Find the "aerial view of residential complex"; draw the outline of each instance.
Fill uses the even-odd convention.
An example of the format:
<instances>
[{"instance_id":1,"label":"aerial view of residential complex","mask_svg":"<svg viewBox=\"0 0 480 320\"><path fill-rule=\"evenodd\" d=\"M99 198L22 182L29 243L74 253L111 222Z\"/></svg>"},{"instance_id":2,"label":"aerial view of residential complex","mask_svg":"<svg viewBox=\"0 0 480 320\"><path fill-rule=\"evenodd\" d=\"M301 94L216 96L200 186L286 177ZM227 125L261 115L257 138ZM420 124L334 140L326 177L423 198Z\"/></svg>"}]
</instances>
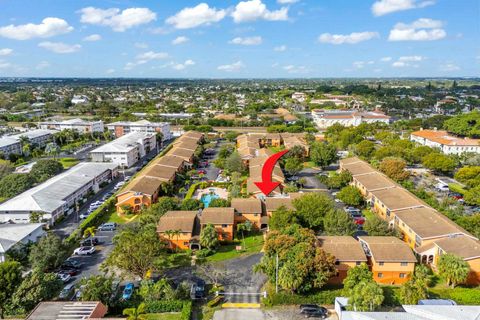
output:
<instances>
[{"instance_id":1,"label":"aerial view of residential complex","mask_svg":"<svg viewBox=\"0 0 480 320\"><path fill-rule=\"evenodd\" d=\"M136 0L128 1L0 0L0 319L57 320L117 319L134 320L294 320L308 318L340 320L480 320L480 4L479 0L205 0L199 1Z\"/></svg>"}]
</instances>

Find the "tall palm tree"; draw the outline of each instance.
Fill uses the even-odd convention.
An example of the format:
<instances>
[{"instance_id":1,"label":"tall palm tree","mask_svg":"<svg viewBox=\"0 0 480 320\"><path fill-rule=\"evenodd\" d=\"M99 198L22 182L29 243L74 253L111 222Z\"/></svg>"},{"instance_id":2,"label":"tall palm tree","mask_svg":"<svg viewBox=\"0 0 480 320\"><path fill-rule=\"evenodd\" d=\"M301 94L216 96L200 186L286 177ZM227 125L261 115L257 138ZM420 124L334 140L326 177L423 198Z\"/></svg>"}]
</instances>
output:
<instances>
[{"instance_id":1,"label":"tall palm tree","mask_svg":"<svg viewBox=\"0 0 480 320\"><path fill-rule=\"evenodd\" d=\"M164 232L165 234L169 239L170 240L172 239L173 233L175 231L171 230L167 230ZM170 249L173 249L173 245L171 241L169 241Z\"/></svg>"},{"instance_id":2,"label":"tall palm tree","mask_svg":"<svg viewBox=\"0 0 480 320\"><path fill-rule=\"evenodd\" d=\"M172 235L172 236L176 236L177 242L177 244L175 248L176 252L178 249L178 245L179 237L181 233L181 230L177 229L178 230L173 230Z\"/></svg>"},{"instance_id":3,"label":"tall palm tree","mask_svg":"<svg viewBox=\"0 0 480 320\"><path fill-rule=\"evenodd\" d=\"M145 314L146 312L144 303L142 303L136 308L130 308L124 309L122 313L123 315L127 316L127 320L142 320L147 319L146 315Z\"/></svg>"}]
</instances>

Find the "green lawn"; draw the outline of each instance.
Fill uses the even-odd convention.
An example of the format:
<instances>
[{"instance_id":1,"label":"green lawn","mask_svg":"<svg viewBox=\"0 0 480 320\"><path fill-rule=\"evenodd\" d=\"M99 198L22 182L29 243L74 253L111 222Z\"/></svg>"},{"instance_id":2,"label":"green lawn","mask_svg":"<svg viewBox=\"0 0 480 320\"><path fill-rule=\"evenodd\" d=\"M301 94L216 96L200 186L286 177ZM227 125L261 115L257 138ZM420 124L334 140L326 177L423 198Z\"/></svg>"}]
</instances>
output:
<instances>
[{"instance_id":1,"label":"green lawn","mask_svg":"<svg viewBox=\"0 0 480 320\"><path fill-rule=\"evenodd\" d=\"M152 313L150 314L146 314L145 317L146 320L180 320L181 318L180 313Z\"/></svg>"},{"instance_id":2,"label":"green lawn","mask_svg":"<svg viewBox=\"0 0 480 320\"><path fill-rule=\"evenodd\" d=\"M368 220L372 219L375 214L369 209L364 209L363 208L362 213L367 220Z\"/></svg>"},{"instance_id":3,"label":"green lawn","mask_svg":"<svg viewBox=\"0 0 480 320\"><path fill-rule=\"evenodd\" d=\"M119 216L114 208L110 214L110 217L109 217L107 222L114 222L118 224L123 224L127 223L127 221L123 219L123 218Z\"/></svg>"},{"instance_id":4,"label":"green lawn","mask_svg":"<svg viewBox=\"0 0 480 320\"><path fill-rule=\"evenodd\" d=\"M75 165L79 163L79 162L80 161L75 158L59 158L58 161L63 165L64 169L68 169Z\"/></svg>"},{"instance_id":5,"label":"green lawn","mask_svg":"<svg viewBox=\"0 0 480 320\"><path fill-rule=\"evenodd\" d=\"M232 243L225 245L220 246L216 253L206 258L207 261L214 262L226 260L246 255L260 252L263 247L264 240L262 234L258 234L245 237L245 246L244 250L240 251L236 251L236 246L244 246L241 236L236 240Z\"/></svg>"}]
</instances>

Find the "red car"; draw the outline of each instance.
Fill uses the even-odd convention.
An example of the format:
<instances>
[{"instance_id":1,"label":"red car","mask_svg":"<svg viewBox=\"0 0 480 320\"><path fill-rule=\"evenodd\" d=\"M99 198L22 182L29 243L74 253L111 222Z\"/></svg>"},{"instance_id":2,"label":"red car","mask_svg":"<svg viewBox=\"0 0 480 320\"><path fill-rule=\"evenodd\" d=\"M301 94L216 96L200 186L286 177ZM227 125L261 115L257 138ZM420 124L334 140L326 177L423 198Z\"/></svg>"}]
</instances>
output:
<instances>
[{"instance_id":1,"label":"red car","mask_svg":"<svg viewBox=\"0 0 480 320\"><path fill-rule=\"evenodd\" d=\"M363 225L365 222L365 218L363 217L354 217L353 220L354 218L354 223L358 225Z\"/></svg>"},{"instance_id":2,"label":"red car","mask_svg":"<svg viewBox=\"0 0 480 320\"><path fill-rule=\"evenodd\" d=\"M204 170L198 170L198 172L197 170L198 174L206 174L206 171Z\"/></svg>"}]
</instances>

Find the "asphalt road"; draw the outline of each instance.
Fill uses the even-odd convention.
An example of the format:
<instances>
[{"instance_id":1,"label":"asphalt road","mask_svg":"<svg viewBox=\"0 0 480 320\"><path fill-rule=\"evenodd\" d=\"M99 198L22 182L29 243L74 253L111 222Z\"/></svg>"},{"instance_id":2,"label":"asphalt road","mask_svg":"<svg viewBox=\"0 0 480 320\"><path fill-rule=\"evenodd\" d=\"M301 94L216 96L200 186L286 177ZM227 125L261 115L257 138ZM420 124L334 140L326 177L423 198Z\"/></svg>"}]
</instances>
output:
<instances>
[{"instance_id":1,"label":"asphalt road","mask_svg":"<svg viewBox=\"0 0 480 320\"><path fill-rule=\"evenodd\" d=\"M306 168L302 170L297 174L298 179L299 178L304 178L306 181L306 183L302 189L302 191L316 191L325 190L328 188L318 180L316 176L323 171L321 170L310 168Z\"/></svg>"},{"instance_id":2,"label":"asphalt road","mask_svg":"<svg viewBox=\"0 0 480 320\"><path fill-rule=\"evenodd\" d=\"M288 306L289 307L284 307L265 310L257 309L223 309L215 312L213 320L280 320L296 320L305 319L305 316L300 314L298 309L295 305L294 307ZM338 320L337 315L332 311L327 319L332 320Z\"/></svg>"}]
</instances>

